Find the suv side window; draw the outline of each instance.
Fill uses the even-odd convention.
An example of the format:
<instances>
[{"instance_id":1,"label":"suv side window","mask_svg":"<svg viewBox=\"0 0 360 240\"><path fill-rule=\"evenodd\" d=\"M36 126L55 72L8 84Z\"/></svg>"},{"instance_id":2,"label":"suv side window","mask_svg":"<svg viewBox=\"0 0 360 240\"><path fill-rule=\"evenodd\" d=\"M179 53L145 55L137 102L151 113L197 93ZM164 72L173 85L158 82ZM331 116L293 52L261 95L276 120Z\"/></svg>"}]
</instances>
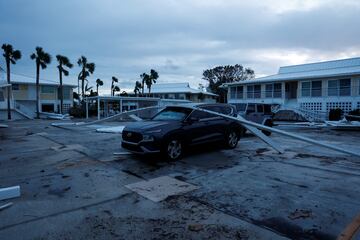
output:
<instances>
[{"instance_id":1,"label":"suv side window","mask_svg":"<svg viewBox=\"0 0 360 240\"><path fill-rule=\"evenodd\" d=\"M222 114L229 115L231 114L233 110L232 107L224 105L220 106L218 105L214 106L216 105L211 105L202 107L201 108L211 111L217 112Z\"/></svg>"},{"instance_id":2,"label":"suv side window","mask_svg":"<svg viewBox=\"0 0 360 240\"><path fill-rule=\"evenodd\" d=\"M255 104L248 104L246 112L246 114L253 113L255 112Z\"/></svg>"},{"instance_id":3,"label":"suv side window","mask_svg":"<svg viewBox=\"0 0 360 240\"><path fill-rule=\"evenodd\" d=\"M263 113L264 112L264 108L262 104L257 104L257 108L256 106L257 110L257 113Z\"/></svg>"},{"instance_id":4,"label":"suv side window","mask_svg":"<svg viewBox=\"0 0 360 240\"><path fill-rule=\"evenodd\" d=\"M192 118L196 118L200 120L208 118L211 118L215 116L215 115L200 111L196 110L194 111L193 111L189 117ZM208 109L208 110L212 111L209 109Z\"/></svg>"},{"instance_id":5,"label":"suv side window","mask_svg":"<svg viewBox=\"0 0 360 240\"><path fill-rule=\"evenodd\" d=\"M267 114L271 114L272 113L271 109L271 105L264 105L264 113Z\"/></svg>"}]
</instances>

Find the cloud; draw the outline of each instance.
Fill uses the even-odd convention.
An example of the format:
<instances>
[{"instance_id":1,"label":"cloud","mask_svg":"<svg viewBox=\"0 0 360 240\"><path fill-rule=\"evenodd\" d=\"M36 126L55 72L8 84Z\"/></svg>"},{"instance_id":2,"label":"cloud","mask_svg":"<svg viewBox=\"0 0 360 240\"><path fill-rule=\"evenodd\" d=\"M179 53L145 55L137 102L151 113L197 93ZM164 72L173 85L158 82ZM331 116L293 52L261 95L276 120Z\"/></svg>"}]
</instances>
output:
<instances>
[{"instance_id":1,"label":"cloud","mask_svg":"<svg viewBox=\"0 0 360 240\"><path fill-rule=\"evenodd\" d=\"M102 1L88 0L40 1L13 0L0 2L0 43L12 43L16 49L22 49L23 57L13 68L14 72L35 76L35 64L28 58L38 44L53 55L60 54L67 55L75 64L78 57L84 55L91 61L96 63L95 75L89 79L94 85L97 78L103 79L105 83L104 89L110 88L111 76L119 76L121 89L131 89L141 73L156 69L160 74L159 82L180 82L189 81L194 87L203 82L201 78L203 70L219 65L238 63L254 69L257 76L276 73L279 66L347 57L360 56L360 29L357 25L360 21L360 2L355 0L342 1L338 0L275 0L253 1L223 0L128 0L123 1L107 0ZM46 70L41 73L44 78L58 79L54 61ZM79 68L75 66L67 80L75 83ZM1 58L0 65L4 65Z\"/></svg>"}]
</instances>

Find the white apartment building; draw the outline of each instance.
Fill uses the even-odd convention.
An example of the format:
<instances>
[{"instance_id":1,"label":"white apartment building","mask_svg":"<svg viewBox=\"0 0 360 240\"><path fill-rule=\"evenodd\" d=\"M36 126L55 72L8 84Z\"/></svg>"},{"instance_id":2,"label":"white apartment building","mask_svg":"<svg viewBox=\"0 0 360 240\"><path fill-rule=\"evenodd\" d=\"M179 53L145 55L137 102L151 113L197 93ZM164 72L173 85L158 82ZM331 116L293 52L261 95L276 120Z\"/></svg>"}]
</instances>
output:
<instances>
[{"instance_id":1,"label":"white apartment building","mask_svg":"<svg viewBox=\"0 0 360 240\"><path fill-rule=\"evenodd\" d=\"M328 113L331 109L340 108L346 113L352 110L360 108L360 58L346 59L298 65L280 67L277 74L224 85L228 88L228 103L261 103L278 104L284 109L297 109L309 111Z\"/></svg>"}]
</instances>

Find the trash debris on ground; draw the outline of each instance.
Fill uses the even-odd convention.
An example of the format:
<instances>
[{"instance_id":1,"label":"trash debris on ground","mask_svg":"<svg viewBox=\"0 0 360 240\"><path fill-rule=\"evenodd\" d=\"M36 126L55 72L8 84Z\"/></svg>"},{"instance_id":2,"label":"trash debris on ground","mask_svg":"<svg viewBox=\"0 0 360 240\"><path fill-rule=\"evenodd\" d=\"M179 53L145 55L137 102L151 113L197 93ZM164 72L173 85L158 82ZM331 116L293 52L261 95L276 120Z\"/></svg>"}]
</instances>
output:
<instances>
[{"instance_id":1,"label":"trash debris on ground","mask_svg":"<svg viewBox=\"0 0 360 240\"><path fill-rule=\"evenodd\" d=\"M40 112L40 114L41 118L57 120L66 120L71 119L71 116L68 114L62 114L52 113L44 112Z\"/></svg>"},{"instance_id":2,"label":"trash debris on ground","mask_svg":"<svg viewBox=\"0 0 360 240\"><path fill-rule=\"evenodd\" d=\"M0 189L0 200L3 200L18 197L20 196L20 186L11 186L13 187L1 188Z\"/></svg>"},{"instance_id":3,"label":"trash debris on ground","mask_svg":"<svg viewBox=\"0 0 360 240\"><path fill-rule=\"evenodd\" d=\"M325 122L331 129L338 130L360 130L360 121L349 121L344 118L344 119L337 121L325 121Z\"/></svg>"},{"instance_id":4,"label":"trash debris on ground","mask_svg":"<svg viewBox=\"0 0 360 240\"><path fill-rule=\"evenodd\" d=\"M203 225L201 224L190 224L189 226L188 224L188 228L190 231L194 231L197 232L203 230Z\"/></svg>"},{"instance_id":5,"label":"trash debris on ground","mask_svg":"<svg viewBox=\"0 0 360 240\"><path fill-rule=\"evenodd\" d=\"M8 203L0 206L0 211L1 211L12 206L14 204L11 202Z\"/></svg>"},{"instance_id":6,"label":"trash debris on ground","mask_svg":"<svg viewBox=\"0 0 360 240\"><path fill-rule=\"evenodd\" d=\"M121 155L129 155L133 153L130 152L115 152L112 154L116 156Z\"/></svg>"},{"instance_id":7,"label":"trash debris on ground","mask_svg":"<svg viewBox=\"0 0 360 240\"><path fill-rule=\"evenodd\" d=\"M293 220L303 218L308 218L312 216L312 211L310 210L296 209L295 212L291 213L288 217L289 217L289 219Z\"/></svg>"},{"instance_id":8,"label":"trash debris on ground","mask_svg":"<svg viewBox=\"0 0 360 240\"><path fill-rule=\"evenodd\" d=\"M8 125L4 124L0 124L0 128L8 128Z\"/></svg>"},{"instance_id":9,"label":"trash debris on ground","mask_svg":"<svg viewBox=\"0 0 360 240\"><path fill-rule=\"evenodd\" d=\"M182 194L198 189L199 187L195 186L195 185L184 182L168 176L163 176L157 178L151 179L148 181L142 181L126 185L125 187L133 191L146 198L155 202L159 202L165 199L170 196Z\"/></svg>"},{"instance_id":10,"label":"trash debris on ground","mask_svg":"<svg viewBox=\"0 0 360 240\"><path fill-rule=\"evenodd\" d=\"M114 127L108 127L100 128L96 129L96 132L107 133L122 133L122 132L125 127L126 126L118 126Z\"/></svg>"}]
</instances>

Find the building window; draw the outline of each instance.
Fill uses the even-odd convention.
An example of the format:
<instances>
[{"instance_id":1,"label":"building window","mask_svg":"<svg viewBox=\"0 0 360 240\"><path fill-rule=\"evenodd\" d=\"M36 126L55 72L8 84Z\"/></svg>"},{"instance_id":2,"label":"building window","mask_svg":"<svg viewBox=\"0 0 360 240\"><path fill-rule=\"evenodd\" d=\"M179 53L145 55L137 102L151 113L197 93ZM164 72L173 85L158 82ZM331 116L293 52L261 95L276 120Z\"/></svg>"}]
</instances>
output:
<instances>
[{"instance_id":1,"label":"building window","mask_svg":"<svg viewBox=\"0 0 360 240\"><path fill-rule=\"evenodd\" d=\"M55 93L55 88L52 86L41 86L41 93Z\"/></svg>"},{"instance_id":2,"label":"building window","mask_svg":"<svg viewBox=\"0 0 360 240\"><path fill-rule=\"evenodd\" d=\"M247 88L247 98L261 98L261 85L248 85Z\"/></svg>"},{"instance_id":3,"label":"building window","mask_svg":"<svg viewBox=\"0 0 360 240\"><path fill-rule=\"evenodd\" d=\"M351 94L351 80L349 79L342 79L338 80L329 80L328 83L328 96L350 96Z\"/></svg>"},{"instance_id":4,"label":"building window","mask_svg":"<svg viewBox=\"0 0 360 240\"><path fill-rule=\"evenodd\" d=\"M244 90L243 92L243 86L238 86L236 89L236 98L239 99L243 99L243 94Z\"/></svg>"},{"instance_id":5,"label":"building window","mask_svg":"<svg viewBox=\"0 0 360 240\"><path fill-rule=\"evenodd\" d=\"M19 84L12 84L12 90L21 90L19 88Z\"/></svg>"},{"instance_id":6,"label":"building window","mask_svg":"<svg viewBox=\"0 0 360 240\"><path fill-rule=\"evenodd\" d=\"M184 95L186 94L179 94L179 99L180 99L184 100L186 96Z\"/></svg>"},{"instance_id":7,"label":"building window","mask_svg":"<svg viewBox=\"0 0 360 240\"><path fill-rule=\"evenodd\" d=\"M230 90L230 99L235 99L236 97L236 87L231 87Z\"/></svg>"},{"instance_id":8,"label":"building window","mask_svg":"<svg viewBox=\"0 0 360 240\"><path fill-rule=\"evenodd\" d=\"M266 84L265 87L265 96L268 98L281 98L282 96L282 84L280 83L275 83L273 84Z\"/></svg>"},{"instance_id":9,"label":"building window","mask_svg":"<svg viewBox=\"0 0 360 240\"><path fill-rule=\"evenodd\" d=\"M254 85L254 98L261 98L261 85Z\"/></svg>"},{"instance_id":10,"label":"building window","mask_svg":"<svg viewBox=\"0 0 360 240\"><path fill-rule=\"evenodd\" d=\"M311 82L302 82L301 85L301 89L302 97L310 97Z\"/></svg>"},{"instance_id":11,"label":"building window","mask_svg":"<svg viewBox=\"0 0 360 240\"><path fill-rule=\"evenodd\" d=\"M272 98L273 96L273 84L266 84L265 89L265 94L266 98Z\"/></svg>"},{"instance_id":12,"label":"building window","mask_svg":"<svg viewBox=\"0 0 360 240\"><path fill-rule=\"evenodd\" d=\"M322 95L322 81L312 81L311 84L311 96L314 97L321 97Z\"/></svg>"},{"instance_id":13,"label":"building window","mask_svg":"<svg viewBox=\"0 0 360 240\"><path fill-rule=\"evenodd\" d=\"M254 98L254 86L252 85L248 85L247 88L247 98L249 99Z\"/></svg>"},{"instance_id":14,"label":"building window","mask_svg":"<svg viewBox=\"0 0 360 240\"><path fill-rule=\"evenodd\" d=\"M339 82L340 87L339 91L339 95L342 96L350 96L351 94L351 80L349 79L340 79Z\"/></svg>"},{"instance_id":15,"label":"building window","mask_svg":"<svg viewBox=\"0 0 360 240\"><path fill-rule=\"evenodd\" d=\"M280 83L274 83L273 90L273 97L276 98L282 98L282 84Z\"/></svg>"},{"instance_id":16,"label":"building window","mask_svg":"<svg viewBox=\"0 0 360 240\"><path fill-rule=\"evenodd\" d=\"M41 107L42 112L54 112L54 104L42 104Z\"/></svg>"},{"instance_id":17,"label":"building window","mask_svg":"<svg viewBox=\"0 0 360 240\"><path fill-rule=\"evenodd\" d=\"M68 100L72 99L70 97L71 89L66 87L64 87L63 90L63 98L67 100ZM61 98L60 89L59 87L58 89L58 99L59 99Z\"/></svg>"}]
</instances>

